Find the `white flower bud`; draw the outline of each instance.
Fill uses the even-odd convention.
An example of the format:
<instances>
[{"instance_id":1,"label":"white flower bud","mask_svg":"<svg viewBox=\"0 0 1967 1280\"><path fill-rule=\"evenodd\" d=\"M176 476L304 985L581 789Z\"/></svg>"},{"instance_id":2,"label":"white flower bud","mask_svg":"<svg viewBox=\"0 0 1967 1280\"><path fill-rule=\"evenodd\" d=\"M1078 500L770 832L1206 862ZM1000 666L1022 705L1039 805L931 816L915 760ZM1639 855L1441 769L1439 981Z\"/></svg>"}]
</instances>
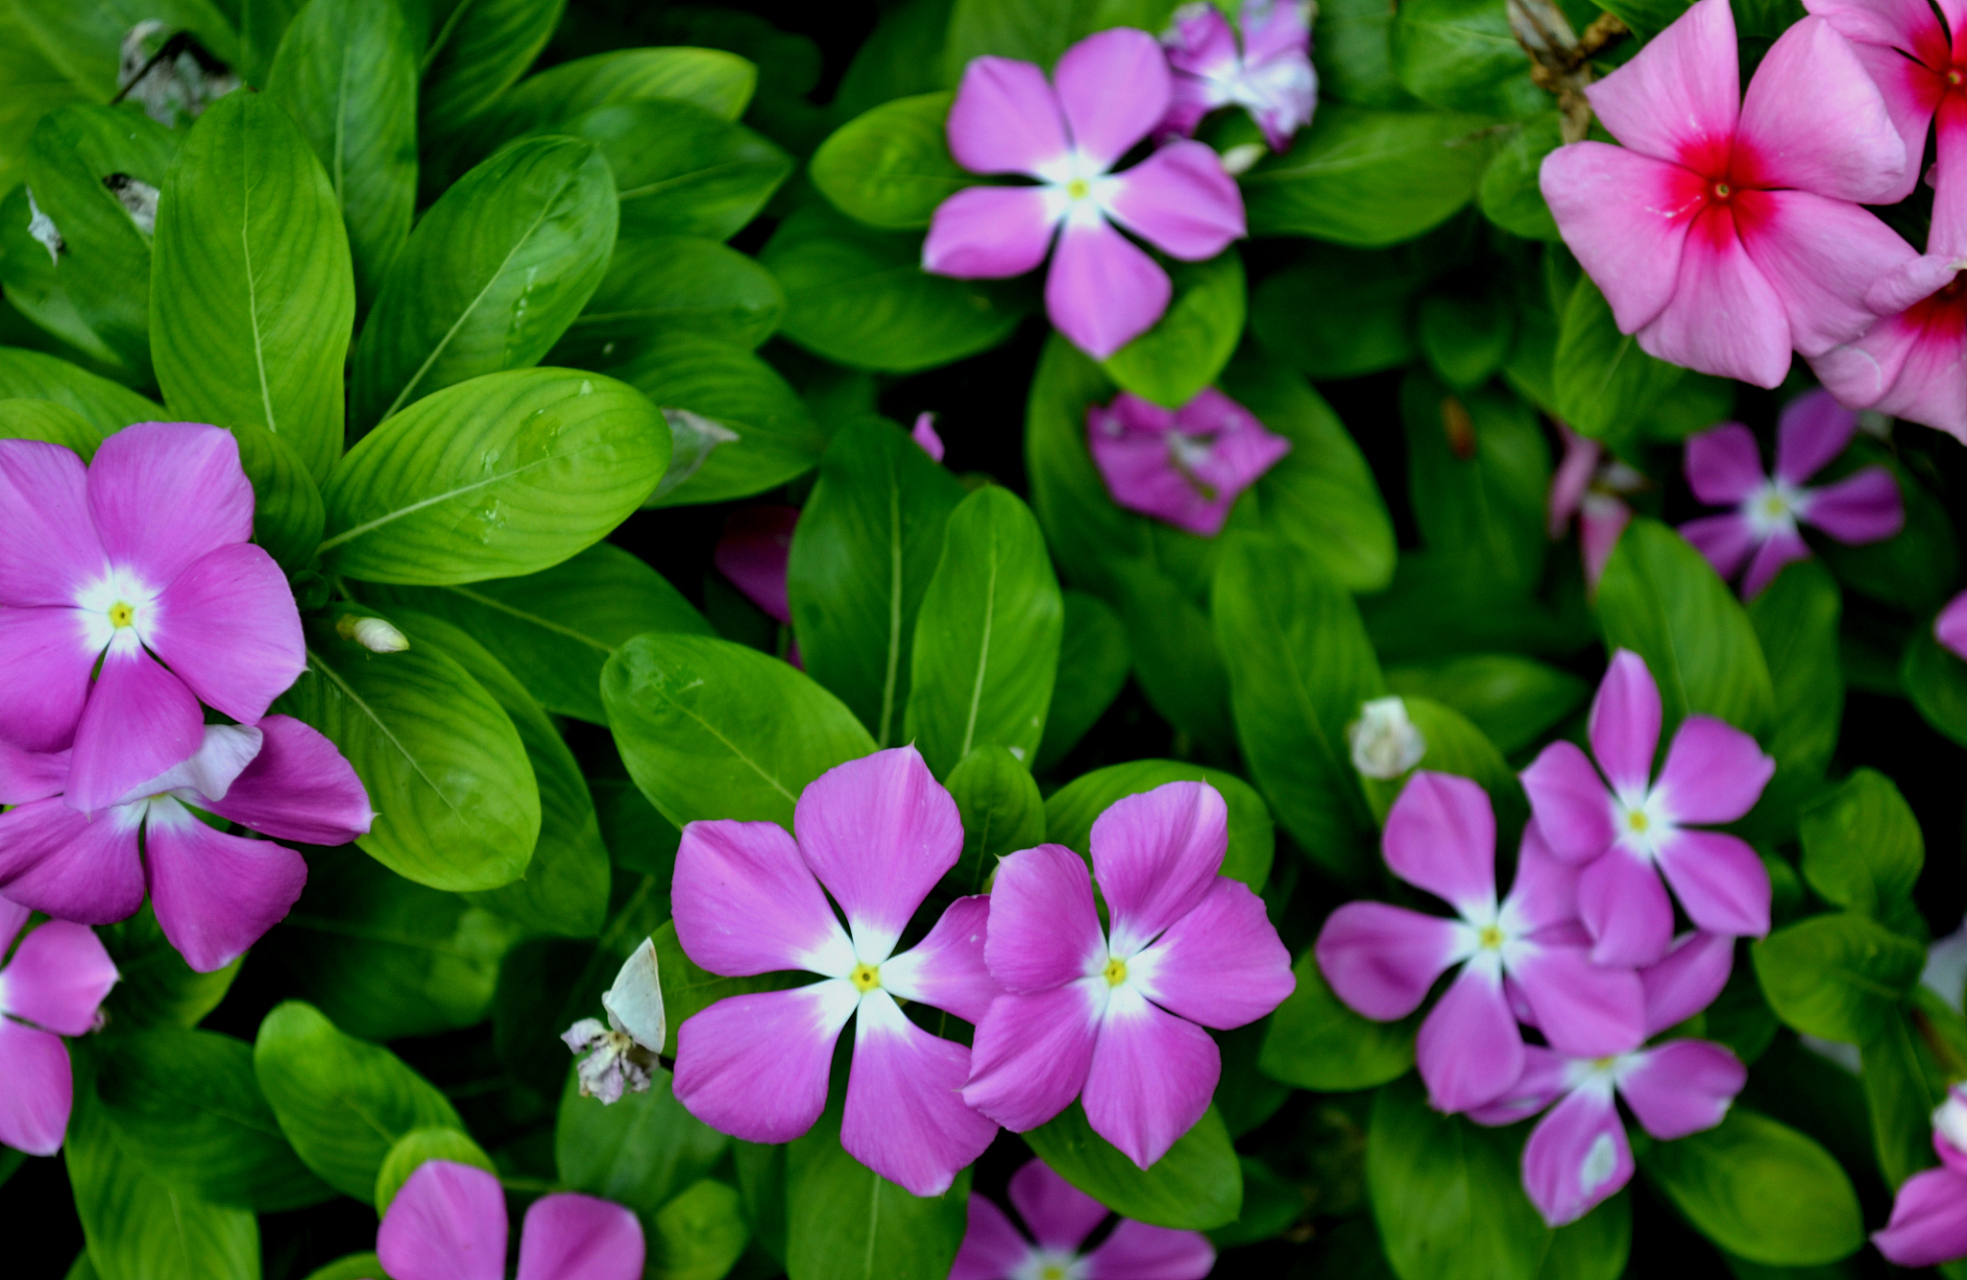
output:
<instances>
[{"instance_id":1,"label":"white flower bud","mask_svg":"<svg viewBox=\"0 0 1967 1280\"><path fill-rule=\"evenodd\" d=\"M1956 1150L1967 1156L1967 1097L1963 1097L1962 1086L1956 1085L1949 1089L1946 1100L1933 1112L1932 1121L1935 1131Z\"/></svg>"},{"instance_id":2,"label":"white flower bud","mask_svg":"<svg viewBox=\"0 0 1967 1280\"><path fill-rule=\"evenodd\" d=\"M1239 176L1247 171L1266 154L1266 147L1259 143L1246 143L1230 147L1220 154L1220 163L1225 172L1232 176Z\"/></svg>"},{"instance_id":3,"label":"white flower bud","mask_svg":"<svg viewBox=\"0 0 1967 1280\"><path fill-rule=\"evenodd\" d=\"M1346 734L1355 768L1365 777L1386 780L1396 779L1419 763L1426 750L1425 740L1409 719L1403 700L1398 695L1368 701L1362 705L1360 718L1347 727Z\"/></svg>"},{"instance_id":4,"label":"white flower bud","mask_svg":"<svg viewBox=\"0 0 1967 1280\"><path fill-rule=\"evenodd\" d=\"M392 653L406 651L410 646L409 640L398 628L381 618L346 614L338 621L336 631L342 636L375 653Z\"/></svg>"}]
</instances>

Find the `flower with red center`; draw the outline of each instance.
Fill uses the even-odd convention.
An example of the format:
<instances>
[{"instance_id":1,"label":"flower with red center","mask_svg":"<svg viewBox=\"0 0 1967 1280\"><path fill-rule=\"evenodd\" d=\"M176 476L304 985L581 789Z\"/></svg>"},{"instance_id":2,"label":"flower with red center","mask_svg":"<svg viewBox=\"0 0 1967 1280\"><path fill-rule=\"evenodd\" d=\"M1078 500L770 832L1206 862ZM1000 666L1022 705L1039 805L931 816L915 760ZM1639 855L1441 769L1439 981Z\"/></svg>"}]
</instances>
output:
<instances>
[{"instance_id":1,"label":"flower with red center","mask_svg":"<svg viewBox=\"0 0 1967 1280\"><path fill-rule=\"evenodd\" d=\"M1937 205L1958 218L1957 205L1967 205L1967 180L1955 176L1967 160L1967 5L1960 0L1939 0L1937 14L1929 0L1805 0L1805 9L1831 24L1852 43L1854 51L1880 90L1892 122L1904 141L1907 165L1898 187L1877 203L1893 203L1911 194L1919 178L1929 129L1938 122Z\"/></svg>"},{"instance_id":2,"label":"flower with red center","mask_svg":"<svg viewBox=\"0 0 1967 1280\"><path fill-rule=\"evenodd\" d=\"M1814 357L1863 333L1876 319L1865 298L1875 281L1914 256L1910 247L1859 203L1896 199L1906 173L1905 150L1881 96L1849 42L1821 18L1808 18L1792 26L1773 44L1741 97L1734 22L1727 0L1700 0L1621 68L1585 91L1600 120L1623 148L1586 140L1556 149L1542 163L1541 187L1566 243L1607 298L1618 326L1651 355L1699 370L1774 388L1788 372L1791 348Z\"/></svg>"},{"instance_id":3,"label":"flower with red center","mask_svg":"<svg viewBox=\"0 0 1967 1280\"><path fill-rule=\"evenodd\" d=\"M79 1036L97 1028L101 1003L119 975L103 946L87 926L49 920L25 935L9 959L6 951L28 921L29 908L0 897L0 1144L34 1155L53 1155L63 1142L73 1100L72 1067L63 1036Z\"/></svg>"},{"instance_id":4,"label":"flower with red center","mask_svg":"<svg viewBox=\"0 0 1967 1280\"><path fill-rule=\"evenodd\" d=\"M1160 1227L1122 1218L1099 1246L1082 1253L1080 1248L1110 1215L1106 1206L1076 1188L1040 1160L1032 1159L1010 1177L1008 1197L1034 1239L1028 1239L995 1203L978 1194L970 1195L968 1228L948 1280L1201 1280L1212 1270L1216 1255L1207 1237L1198 1232Z\"/></svg>"}]
</instances>

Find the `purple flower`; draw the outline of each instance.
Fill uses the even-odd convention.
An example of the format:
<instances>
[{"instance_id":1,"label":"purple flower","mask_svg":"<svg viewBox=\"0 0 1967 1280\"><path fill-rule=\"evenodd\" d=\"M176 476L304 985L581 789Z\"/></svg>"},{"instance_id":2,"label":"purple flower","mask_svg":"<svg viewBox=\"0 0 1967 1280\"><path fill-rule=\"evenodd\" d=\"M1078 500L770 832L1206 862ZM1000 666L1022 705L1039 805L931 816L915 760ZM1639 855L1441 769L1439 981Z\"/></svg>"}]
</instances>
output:
<instances>
[{"instance_id":1,"label":"purple flower","mask_svg":"<svg viewBox=\"0 0 1967 1280\"><path fill-rule=\"evenodd\" d=\"M1579 915L1594 941L1592 959L1599 964L1648 965L1665 955L1673 933L1673 911L1661 875L1697 927L1728 936L1762 936L1768 932L1772 886L1756 851L1738 837L1689 825L1731 823L1751 811L1776 767L1751 736L1711 716L1689 715L1676 732L1657 780L1651 775L1663 717L1659 691L1643 659L1623 648L1615 654L1592 705L1588 732L1597 766L1573 743L1560 740L1545 748L1521 776L1541 832L1557 859L1583 868L1577 884Z\"/></svg>"},{"instance_id":2,"label":"purple flower","mask_svg":"<svg viewBox=\"0 0 1967 1280\"><path fill-rule=\"evenodd\" d=\"M1079 1247L1109 1217L1109 1209L1073 1186L1038 1159L1032 1159L1010 1177L1008 1197L1037 1242L1030 1241L994 1202L973 1193L969 1200L969 1225L949 1280L1202 1280L1214 1266L1215 1250L1200 1232L1159 1227L1121 1218L1101 1245L1083 1254Z\"/></svg>"},{"instance_id":3,"label":"purple flower","mask_svg":"<svg viewBox=\"0 0 1967 1280\"><path fill-rule=\"evenodd\" d=\"M936 463L942 463L944 456L944 445L935 427L935 413L925 410L916 417L910 436Z\"/></svg>"},{"instance_id":4,"label":"purple flower","mask_svg":"<svg viewBox=\"0 0 1967 1280\"><path fill-rule=\"evenodd\" d=\"M1733 579L1748 565L1741 587L1746 598L1760 593L1784 565L1810 555L1797 527L1805 523L1846 544L1863 544L1893 537L1904 525L1901 492L1885 466L1869 466L1842 480L1819 488L1805 488L1803 483L1843 452L1856 430L1856 414L1839 406L1827 391L1819 389L1794 399L1780 415L1775 476L1765 474L1755 436L1741 423L1725 423L1691 438L1686 446L1685 471L1696 496L1710 505L1733 505L1735 512L1699 518L1680 526L1680 533L1704 555L1724 579Z\"/></svg>"},{"instance_id":5,"label":"purple flower","mask_svg":"<svg viewBox=\"0 0 1967 1280\"><path fill-rule=\"evenodd\" d=\"M837 766L810 784L796 802L795 838L772 822L698 821L685 827L673 879L677 939L693 962L714 973L733 977L802 969L826 980L794 989L729 997L683 1022L676 1032L675 1095L699 1120L744 1140L780 1144L808 1131L825 1106L833 1047L848 1019L858 1016L841 1136L843 1148L869 1168L918 1195L939 1195L989 1145L997 1127L958 1098L970 1066L970 1049L927 1033L905 1017L895 999L918 1001L976 1023L999 990L983 964L988 898L967 896L954 902L920 944L897 957L894 947L915 912L962 852L963 833L956 805L911 746L886 750ZM851 934L841 928L827 893L846 918Z\"/></svg>"},{"instance_id":6,"label":"purple flower","mask_svg":"<svg viewBox=\"0 0 1967 1280\"><path fill-rule=\"evenodd\" d=\"M503 1190L496 1175L476 1167L445 1161L429 1161L418 1167L397 1193L379 1227L376 1252L383 1269L395 1280L505 1280L509 1228ZM560 1193L540 1197L525 1213L515 1280L641 1280L646 1248L642 1227L630 1209L582 1194Z\"/></svg>"},{"instance_id":7,"label":"purple flower","mask_svg":"<svg viewBox=\"0 0 1967 1280\"><path fill-rule=\"evenodd\" d=\"M1601 443L1558 423L1565 454L1554 475L1548 501L1549 537L1554 541L1562 538L1575 517L1578 525L1586 581L1594 590L1623 531L1634 513L1622 496L1646 488L1647 477L1615 457L1608 459Z\"/></svg>"},{"instance_id":8,"label":"purple flower","mask_svg":"<svg viewBox=\"0 0 1967 1280\"><path fill-rule=\"evenodd\" d=\"M1220 1075L1220 1053L1203 1026L1226 1030L1268 1015L1295 987L1289 958L1257 895L1244 884L1217 874L1227 850L1227 808L1220 794L1204 783L1175 782L1117 801L1096 819L1091 832L1093 877L1078 853L1051 843L1003 857L994 882L985 955L992 975L1006 989L977 1026L971 1076L963 1100L1014 1131L1027 1131L1051 1119L1082 1095L1090 1126L1142 1168L1152 1165L1204 1115ZM1102 930L1093 893L1096 878L1111 918L1110 934Z\"/></svg>"},{"instance_id":9,"label":"purple flower","mask_svg":"<svg viewBox=\"0 0 1967 1280\"><path fill-rule=\"evenodd\" d=\"M0 967L0 1144L34 1155L53 1155L63 1142L72 1104L72 1077L69 1053L61 1037L82 1035L96 1029L100 1004L119 975L98 938L85 926L50 920L30 932ZM24 906L0 897L0 959L26 924L31 911Z\"/></svg>"},{"instance_id":10,"label":"purple flower","mask_svg":"<svg viewBox=\"0 0 1967 1280\"><path fill-rule=\"evenodd\" d=\"M1038 180L1038 186L975 186L957 192L937 208L923 250L923 270L963 279L1016 276L1037 268L1058 239L1046 290L1047 311L1058 330L1097 359L1105 359L1158 321L1173 294L1168 273L1115 228L1126 229L1177 260L1212 259L1246 231L1241 195L1213 149L1199 142L1177 140L1123 173L1110 173L1115 163L1163 121L1171 98L1170 70L1160 45L1144 31L1116 27L1095 33L1068 49L1058 61L1051 84L1036 64L995 57L974 58L966 70L946 125L950 152L965 169L981 174L1019 174Z\"/></svg>"},{"instance_id":11,"label":"purple flower","mask_svg":"<svg viewBox=\"0 0 1967 1280\"><path fill-rule=\"evenodd\" d=\"M1967 660L1967 592L1963 592L1952 598L1935 619L1934 630L1936 639L1945 647L1963 660Z\"/></svg>"},{"instance_id":12,"label":"purple flower","mask_svg":"<svg viewBox=\"0 0 1967 1280\"><path fill-rule=\"evenodd\" d=\"M1448 1113L1470 1110L1499 1098L1521 1075L1525 1050L1510 995L1519 996L1527 1014L1561 1053L1592 1057L1628 1050L1642 1039L1643 992L1631 970L1592 965L1576 915L1576 871L1550 856L1533 824L1524 834L1512 892L1497 906L1494 815L1486 792L1469 778L1423 770L1412 775L1387 817L1383 839L1385 860L1397 877L1446 901L1460 918L1450 919L1373 901L1346 902L1329 916L1314 947L1320 968L1338 998L1367 1018L1389 1022L1413 1013L1441 973L1458 964L1462 970L1420 1027L1416 1061L1435 1108Z\"/></svg>"},{"instance_id":13,"label":"purple flower","mask_svg":"<svg viewBox=\"0 0 1967 1280\"><path fill-rule=\"evenodd\" d=\"M250 544L255 499L231 435L215 426L141 422L108 437L86 469L72 450L38 441L0 440L0 666L10 677L0 685L0 737L33 752L72 750L66 802L84 812L99 809L198 751L204 726L200 700L238 722L254 724L306 666L300 620L287 580L268 553Z\"/></svg>"},{"instance_id":14,"label":"purple flower","mask_svg":"<svg viewBox=\"0 0 1967 1280\"><path fill-rule=\"evenodd\" d=\"M1967 1257L1967 1086L1954 1084L1932 1118L1934 1129L1932 1141L1942 1165L1912 1175L1899 1187L1887 1226L1872 1235L1872 1241L1886 1258L1902 1268L1928 1267Z\"/></svg>"},{"instance_id":15,"label":"purple flower","mask_svg":"<svg viewBox=\"0 0 1967 1280\"><path fill-rule=\"evenodd\" d=\"M1091 454L1116 504L1206 537L1218 534L1238 496L1291 449L1290 441L1268 431L1254 415L1218 390L1209 387L1178 410L1170 410L1123 391L1110 405L1089 407L1086 421Z\"/></svg>"},{"instance_id":16,"label":"purple flower","mask_svg":"<svg viewBox=\"0 0 1967 1280\"><path fill-rule=\"evenodd\" d=\"M147 883L161 930L194 970L207 973L231 963L285 915L301 892L307 873L302 855L282 845L226 834L201 821L191 808L207 811L274 838L319 845L343 844L368 830L374 816L361 781L332 743L311 727L285 715L269 715L257 726L205 725L200 748L189 758L131 788L92 816L72 808L61 789L73 779L64 757L0 751L0 804L18 805L0 816L0 893L60 919L96 925L126 918L141 905Z\"/></svg>"},{"instance_id":17,"label":"purple flower","mask_svg":"<svg viewBox=\"0 0 1967 1280\"><path fill-rule=\"evenodd\" d=\"M1168 133L1190 136L1205 115L1222 106L1239 105L1256 121L1273 151L1284 151L1295 133L1311 120L1316 104L1317 78L1310 60L1310 4L1302 0L1245 0L1241 11L1242 49L1225 15L1207 0L1194 0L1175 11L1171 28L1162 37L1173 72L1170 106L1161 128Z\"/></svg>"}]
</instances>

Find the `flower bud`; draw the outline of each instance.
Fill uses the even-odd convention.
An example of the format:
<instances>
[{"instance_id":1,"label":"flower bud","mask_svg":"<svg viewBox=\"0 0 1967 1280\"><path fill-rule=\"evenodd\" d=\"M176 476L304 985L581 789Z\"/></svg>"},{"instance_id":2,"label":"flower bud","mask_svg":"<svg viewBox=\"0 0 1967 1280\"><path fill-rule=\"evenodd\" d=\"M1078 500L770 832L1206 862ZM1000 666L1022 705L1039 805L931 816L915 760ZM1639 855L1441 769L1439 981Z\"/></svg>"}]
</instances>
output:
<instances>
[{"instance_id":1,"label":"flower bud","mask_svg":"<svg viewBox=\"0 0 1967 1280\"><path fill-rule=\"evenodd\" d=\"M1355 768L1365 777L1386 780L1397 778L1419 763L1426 750L1425 740L1409 719L1403 700L1398 695L1368 701L1362 705L1360 718L1347 727L1346 734Z\"/></svg>"},{"instance_id":2,"label":"flower bud","mask_svg":"<svg viewBox=\"0 0 1967 1280\"><path fill-rule=\"evenodd\" d=\"M338 621L336 631L342 636L375 653L392 653L406 651L410 646L407 637L395 626L383 619L369 616L345 615Z\"/></svg>"},{"instance_id":3,"label":"flower bud","mask_svg":"<svg viewBox=\"0 0 1967 1280\"><path fill-rule=\"evenodd\" d=\"M1933 1112L1932 1123L1939 1136L1957 1151L1967 1156L1967 1092L1963 1092L1963 1086L1956 1084L1950 1088L1946 1100Z\"/></svg>"}]
</instances>

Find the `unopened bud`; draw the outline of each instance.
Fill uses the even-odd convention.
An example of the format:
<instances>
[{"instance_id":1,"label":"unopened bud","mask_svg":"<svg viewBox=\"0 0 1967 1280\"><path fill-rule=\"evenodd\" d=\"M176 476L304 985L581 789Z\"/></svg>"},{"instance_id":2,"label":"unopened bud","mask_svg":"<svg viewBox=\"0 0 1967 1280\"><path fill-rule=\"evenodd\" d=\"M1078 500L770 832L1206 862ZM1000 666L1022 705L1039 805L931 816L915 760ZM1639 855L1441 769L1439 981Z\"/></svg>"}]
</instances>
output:
<instances>
[{"instance_id":1,"label":"unopened bud","mask_svg":"<svg viewBox=\"0 0 1967 1280\"><path fill-rule=\"evenodd\" d=\"M1933 1125L1938 1134L1957 1151L1967 1156L1967 1097L1963 1097L1962 1085L1954 1085L1949 1091L1946 1099L1933 1113Z\"/></svg>"},{"instance_id":2,"label":"unopened bud","mask_svg":"<svg viewBox=\"0 0 1967 1280\"><path fill-rule=\"evenodd\" d=\"M1346 733L1354 766L1365 777L1388 781L1397 778L1419 763L1426 751L1425 739L1409 719L1403 700L1398 695L1369 701L1362 705L1360 718L1347 727Z\"/></svg>"},{"instance_id":3,"label":"unopened bud","mask_svg":"<svg viewBox=\"0 0 1967 1280\"><path fill-rule=\"evenodd\" d=\"M1246 143L1232 146L1220 154L1220 164L1224 171L1231 176L1239 176L1247 171L1266 154L1266 147L1258 143Z\"/></svg>"},{"instance_id":4,"label":"unopened bud","mask_svg":"<svg viewBox=\"0 0 1967 1280\"><path fill-rule=\"evenodd\" d=\"M406 651L410 646L408 638L397 628L386 620L373 616L345 615L338 621L336 631L342 636L375 653L392 653Z\"/></svg>"}]
</instances>

